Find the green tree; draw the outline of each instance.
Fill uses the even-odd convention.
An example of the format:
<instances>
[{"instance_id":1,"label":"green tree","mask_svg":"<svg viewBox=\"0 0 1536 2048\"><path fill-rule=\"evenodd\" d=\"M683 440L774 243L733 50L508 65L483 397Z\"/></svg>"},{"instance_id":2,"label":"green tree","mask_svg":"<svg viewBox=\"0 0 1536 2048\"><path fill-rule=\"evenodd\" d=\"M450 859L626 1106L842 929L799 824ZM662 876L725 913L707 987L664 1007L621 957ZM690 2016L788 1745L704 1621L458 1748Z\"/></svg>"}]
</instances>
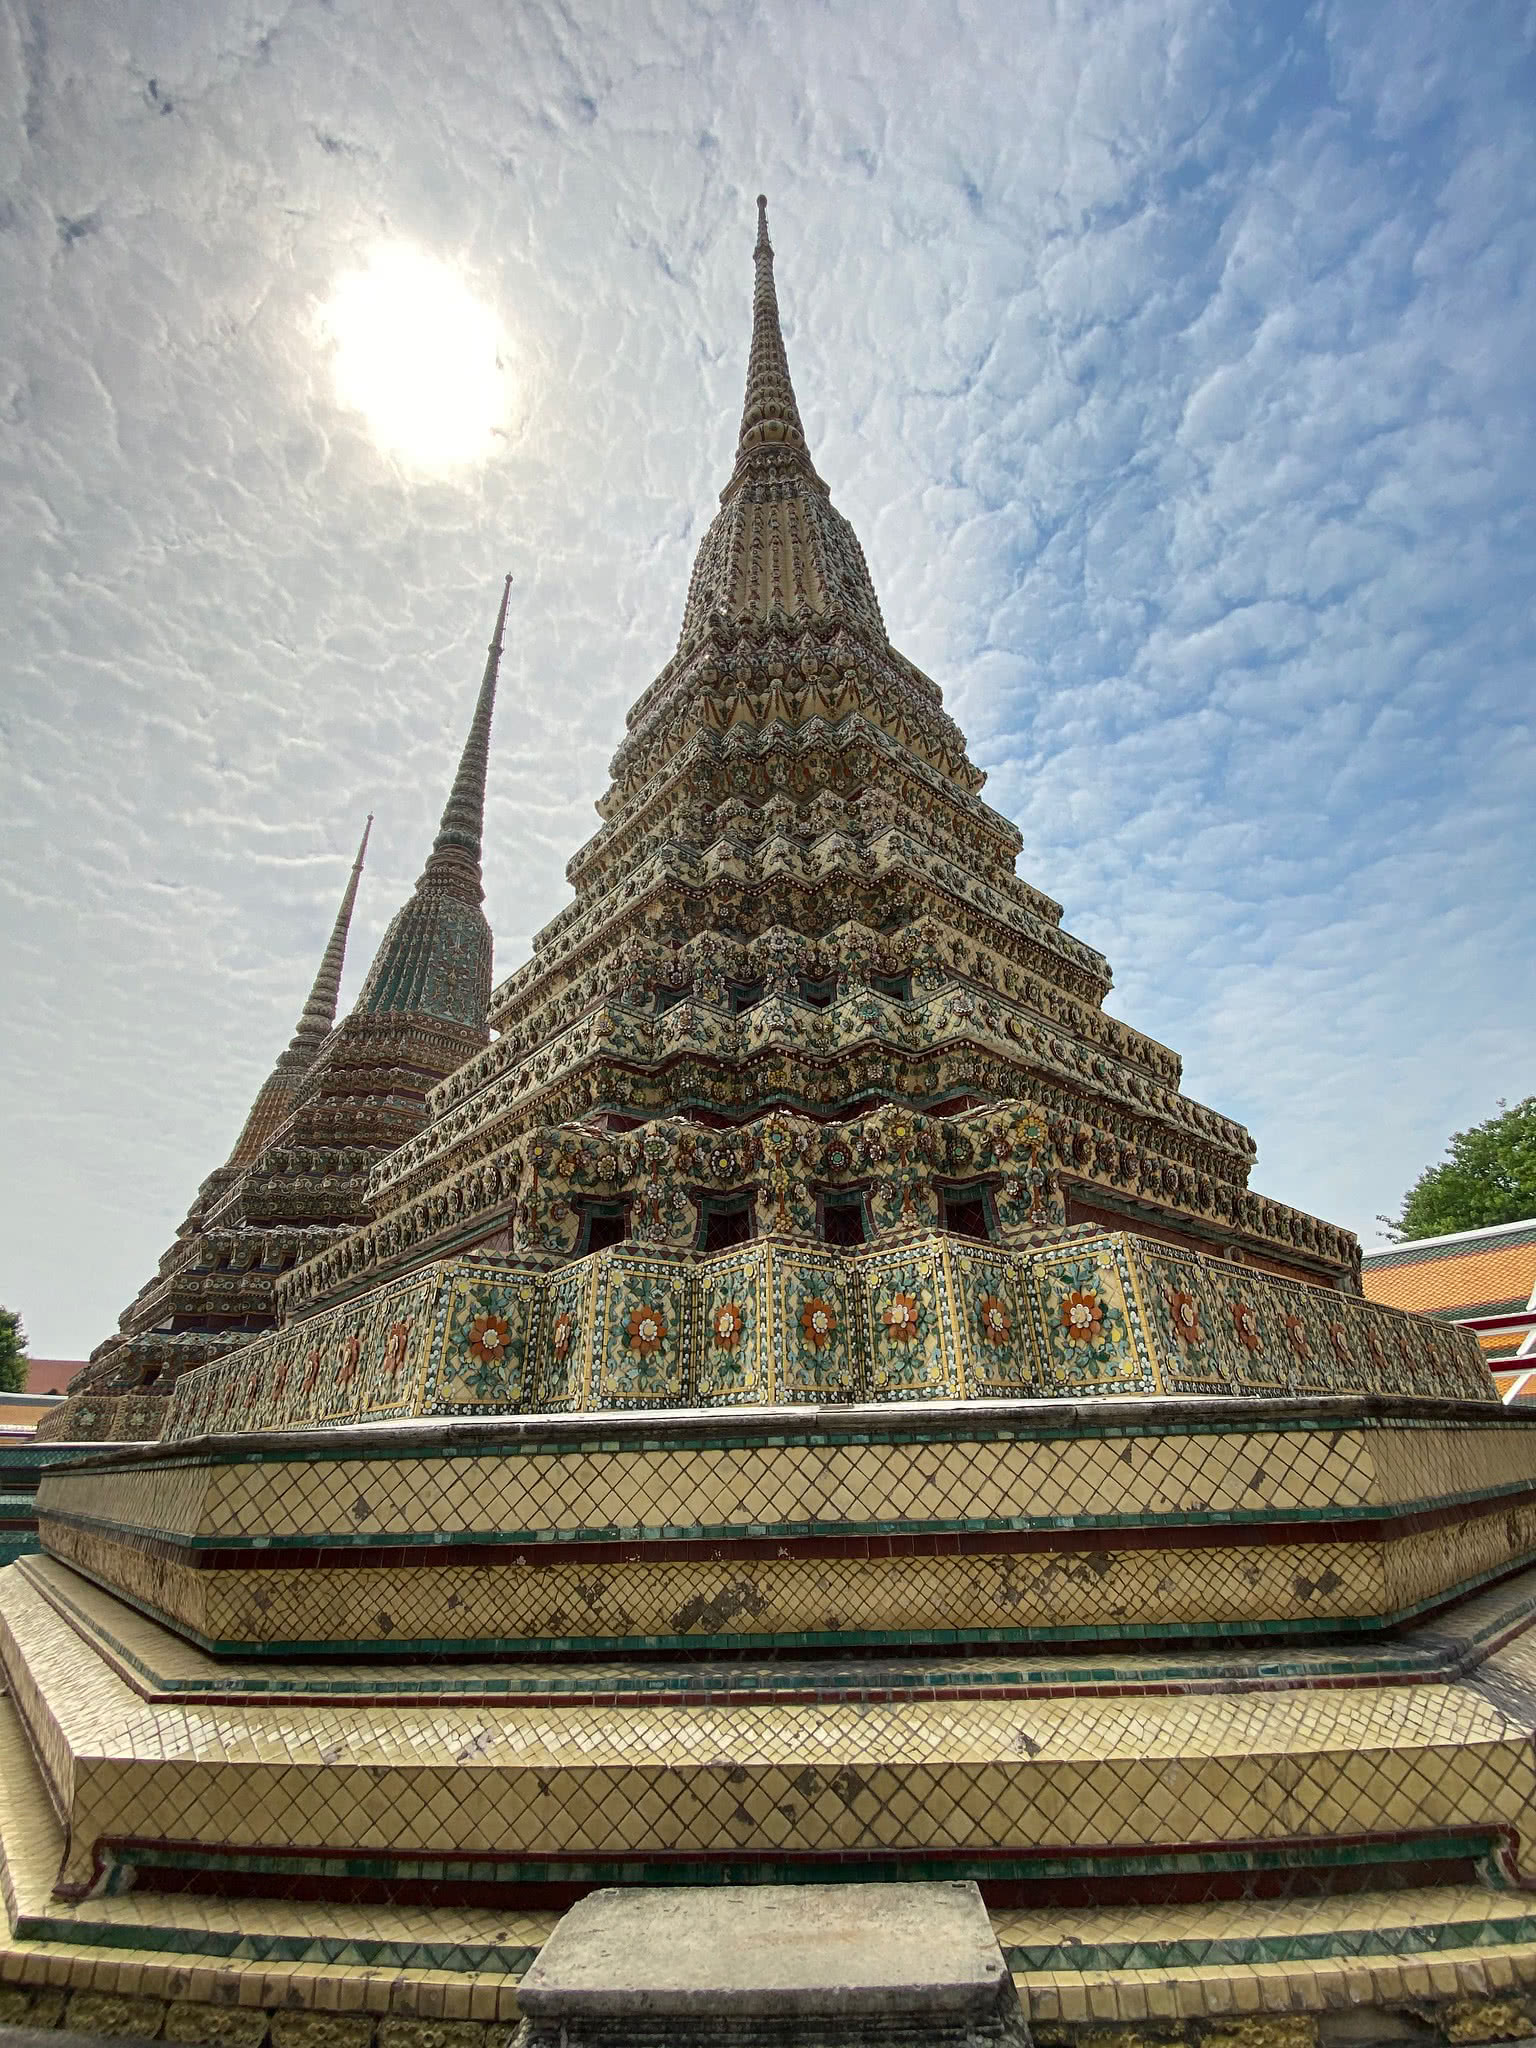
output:
<instances>
[{"instance_id":1,"label":"green tree","mask_svg":"<svg viewBox=\"0 0 1536 2048\"><path fill-rule=\"evenodd\" d=\"M1404 1198L1399 1218L1379 1217L1396 1241L1417 1239L1536 1218L1536 1095L1509 1107L1499 1099L1501 1114L1452 1137L1445 1162L1426 1168Z\"/></svg>"},{"instance_id":2,"label":"green tree","mask_svg":"<svg viewBox=\"0 0 1536 2048\"><path fill-rule=\"evenodd\" d=\"M26 1336L18 1313L0 1307L0 1392L24 1392L28 1373L29 1362L26 1356Z\"/></svg>"}]
</instances>

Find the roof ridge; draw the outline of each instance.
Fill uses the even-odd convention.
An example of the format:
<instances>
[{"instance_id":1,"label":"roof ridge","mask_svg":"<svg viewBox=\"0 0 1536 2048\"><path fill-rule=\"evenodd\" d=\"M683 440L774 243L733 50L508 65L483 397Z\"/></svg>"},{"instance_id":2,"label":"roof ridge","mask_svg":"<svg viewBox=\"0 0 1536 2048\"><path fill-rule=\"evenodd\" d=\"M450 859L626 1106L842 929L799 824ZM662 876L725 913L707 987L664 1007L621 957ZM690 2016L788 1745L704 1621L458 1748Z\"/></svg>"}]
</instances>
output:
<instances>
[{"instance_id":1,"label":"roof ridge","mask_svg":"<svg viewBox=\"0 0 1536 2048\"><path fill-rule=\"evenodd\" d=\"M1536 1234L1536 1216L1507 1223L1419 1239L1408 1240L1384 1247L1362 1249L1362 1258L1366 1261L1383 1261L1397 1257L1412 1258L1425 1251L1450 1245L1458 1245L1523 1231Z\"/></svg>"}]
</instances>

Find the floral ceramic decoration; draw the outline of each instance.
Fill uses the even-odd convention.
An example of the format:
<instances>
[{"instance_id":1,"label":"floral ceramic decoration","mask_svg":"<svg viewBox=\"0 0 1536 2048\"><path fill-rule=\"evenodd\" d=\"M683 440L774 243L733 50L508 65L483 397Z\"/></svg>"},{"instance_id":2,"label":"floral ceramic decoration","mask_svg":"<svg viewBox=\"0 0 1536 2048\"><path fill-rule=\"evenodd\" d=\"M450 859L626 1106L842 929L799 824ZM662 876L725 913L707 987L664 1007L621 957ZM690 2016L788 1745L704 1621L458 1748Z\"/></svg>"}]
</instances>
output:
<instances>
[{"instance_id":1,"label":"floral ceramic decoration","mask_svg":"<svg viewBox=\"0 0 1536 2048\"><path fill-rule=\"evenodd\" d=\"M1271 1289L1244 1268L1215 1262L1205 1267L1202 1284L1212 1302L1213 1335L1224 1358L1231 1386L1256 1393L1289 1391L1294 1385L1294 1374L1281 1329Z\"/></svg>"},{"instance_id":2,"label":"floral ceramic decoration","mask_svg":"<svg viewBox=\"0 0 1536 2048\"><path fill-rule=\"evenodd\" d=\"M1005 1299L994 1293L983 1293L976 1304L976 1321L982 1341L995 1349L1009 1345L1013 1340L1015 1323L1013 1312Z\"/></svg>"},{"instance_id":3,"label":"floral ceramic decoration","mask_svg":"<svg viewBox=\"0 0 1536 2048\"><path fill-rule=\"evenodd\" d=\"M1028 1293L1019 1291L1017 1275L1025 1269L1023 1258L1004 1256L968 1241L951 1244L950 1261L956 1295L956 1319L962 1347L965 1391L972 1396L1038 1394L1041 1388Z\"/></svg>"},{"instance_id":4,"label":"floral ceramic decoration","mask_svg":"<svg viewBox=\"0 0 1536 2048\"><path fill-rule=\"evenodd\" d=\"M932 1255L923 1259L873 1260L865 1267L866 1326L870 1333L869 1386L873 1398L914 1398L943 1392L954 1379L952 1358L948 1357L942 1305L942 1283Z\"/></svg>"},{"instance_id":5,"label":"floral ceramic decoration","mask_svg":"<svg viewBox=\"0 0 1536 2048\"><path fill-rule=\"evenodd\" d=\"M584 1333L589 1314L591 1263L584 1261L555 1275L548 1283L542 1318L540 1381L538 1403L539 1409L558 1413L581 1402L585 1361Z\"/></svg>"},{"instance_id":6,"label":"floral ceramic decoration","mask_svg":"<svg viewBox=\"0 0 1536 2048\"><path fill-rule=\"evenodd\" d=\"M1228 1307L1212 1272L1204 1260L1154 1249L1141 1240L1134 1250L1150 1327L1155 1336L1163 1387L1166 1392L1231 1392L1238 1370L1235 1359L1248 1356L1237 1340Z\"/></svg>"},{"instance_id":7,"label":"floral ceramic decoration","mask_svg":"<svg viewBox=\"0 0 1536 2048\"><path fill-rule=\"evenodd\" d=\"M699 1333L696 1363L696 1395L701 1405L762 1400L768 1397L760 1382L760 1318L759 1298L763 1260L761 1253L712 1264L701 1274Z\"/></svg>"},{"instance_id":8,"label":"floral ceramic decoration","mask_svg":"<svg viewBox=\"0 0 1536 2048\"><path fill-rule=\"evenodd\" d=\"M1093 1256L1036 1257L1031 1264L1047 1350L1049 1392L1093 1391L1119 1387L1133 1388L1149 1376L1134 1342L1124 1283L1110 1256L1096 1251Z\"/></svg>"},{"instance_id":9,"label":"floral ceramic decoration","mask_svg":"<svg viewBox=\"0 0 1536 2048\"><path fill-rule=\"evenodd\" d=\"M602 1407L683 1406L688 1396L688 1268L671 1267L652 1260L610 1252L602 1279L603 1293L601 1352L594 1364L594 1381Z\"/></svg>"},{"instance_id":10,"label":"floral ceramic decoration","mask_svg":"<svg viewBox=\"0 0 1536 2048\"><path fill-rule=\"evenodd\" d=\"M530 1313L535 1292L526 1281L497 1284L480 1281L456 1286L451 1297L437 1382L438 1402L455 1407L474 1405L515 1409L521 1405Z\"/></svg>"},{"instance_id":11,"label":"floral ceramic decoration","mask_svg":"<svg viewBox=\"0 0 1536 2048\"><path fill-rule=\"evenodd\" d=\"M779 1398L791 1401L858 1398L859 1375L857 1371L852 1304L841 1261L808 1255L776 1258L777 1286L775 1341L776 1375Z\"/></svg>"}]
</instances>

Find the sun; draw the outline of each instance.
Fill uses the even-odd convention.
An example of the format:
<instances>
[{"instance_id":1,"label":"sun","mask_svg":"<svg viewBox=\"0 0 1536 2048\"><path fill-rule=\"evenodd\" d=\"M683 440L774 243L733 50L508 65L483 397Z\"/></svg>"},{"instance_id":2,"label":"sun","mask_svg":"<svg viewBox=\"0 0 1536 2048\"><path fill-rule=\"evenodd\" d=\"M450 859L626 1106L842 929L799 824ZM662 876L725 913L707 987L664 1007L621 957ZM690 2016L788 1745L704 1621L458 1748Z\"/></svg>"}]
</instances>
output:
<instances>
[{"instance_id":1,"label":"sun","mask_svg":"<svg viewBox=\"0 0 1536 2048\"><path fill-rule=\"evenodd\" d=\"M364 267L339 278L318 319L322 339L332 346L336 396L344 407L362 414L377 445L410 467L441 471L480 462L487 456L508 409L502 334L494 311L476 299L457 270L407 243L378 244Z\"/></svg>"}]
</instances>

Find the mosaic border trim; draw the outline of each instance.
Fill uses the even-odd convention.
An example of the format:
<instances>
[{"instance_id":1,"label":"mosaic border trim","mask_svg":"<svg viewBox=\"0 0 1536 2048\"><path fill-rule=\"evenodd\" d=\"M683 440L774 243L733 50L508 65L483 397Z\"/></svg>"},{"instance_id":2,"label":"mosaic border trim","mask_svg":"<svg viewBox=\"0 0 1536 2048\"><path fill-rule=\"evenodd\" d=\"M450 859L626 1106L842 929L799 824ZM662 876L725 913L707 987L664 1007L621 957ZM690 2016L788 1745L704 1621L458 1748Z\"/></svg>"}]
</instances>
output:
<instances>
[{"instance_id":1,"label":"mosaic border trim","mask_svg":"<svg viewBox=\"0 0 1536 2048\"><path fill-rule=\"evenodd\" d=\"M1238 1403L1199 1397L1105 1398L1103 1402L988 1398L952 1408L936 1403L922 1421L863 1403L797 1409L768 1405L722 1414L691 1410L651 1413L554 1414L394 1419L392 1424L313 1426L219 1434L113 1447L89 1446L68 1472L96 1473L149 1466L167 1471L266 1462L359 1461L608 1452L805 1446L1008 1441L1024 1433L1038 1441L1378 1428L1536 1429L1536 1410L1479 1401L1375 1393L1253 1397Z\"/></svg>"},{"instance_id":2,"label":"mosaic border trim","mask_svg":"<svg viewBox=\"0 0 1536 2048\"><path fill-rule=\"evenodd\" d=\"M221 1849L195 1842L106 1836L96 1843L101 1884L91 1895L113 1897L139 1890L139 1872L158 1870L287 1878L355 1879L383 1885L497 1886L645 1882L664 1872L668 1883L706 1886L743 1881L722 1872L742 1868L754 1883L801 1883L805 1870L839 1870L839 1881L882 1882L914 1873L924 1878L967 1877L998 1883L1059 1883L1067 1879L1148 1878L1270 1875L1476 1861L1494 1893L1514 1891L1502 1876L1511 1830L1495 1825L1465 1825L1361 1835L1236 1842L1216 1848L1170 1844L1134 1852L1110 1848L1099 1854L1069 1846L1016 1849L908 1849L697 1852L691 1849L606 1855L332 1853L307 1844L282 1852ZM1536 1922L1536 1901L1527 1909Z\"/></svg>"}]
</instances>

